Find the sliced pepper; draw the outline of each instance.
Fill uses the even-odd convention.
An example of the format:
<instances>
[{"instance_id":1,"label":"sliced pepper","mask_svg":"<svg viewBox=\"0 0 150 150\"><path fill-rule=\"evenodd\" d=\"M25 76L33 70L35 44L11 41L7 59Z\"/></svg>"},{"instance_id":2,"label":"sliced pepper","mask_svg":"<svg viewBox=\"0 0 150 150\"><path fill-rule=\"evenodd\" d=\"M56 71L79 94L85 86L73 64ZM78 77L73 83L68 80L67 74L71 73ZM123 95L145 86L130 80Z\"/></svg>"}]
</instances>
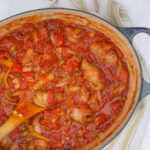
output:
<instances>
[{"instance_id":1,"label":"sliced pepper","mask_svg":"<svg viewBox=\"0 0 150 150\"><path fill-rule=\"evenodd\" d=\"M4 84L6 89L10 88L9 87L7 80L9 74L11 70L11 68L9 68L5 74L4 79Z\"/></svg>"},{"instance_id":2,"label":"sliced pepper","mask_svg":"<svg viewBox=\"0 0 150 150\"><path fill-rule=\"evenodd\" d=\"M8 67L12 67L13 65L13 63L12 58L8 57L10 58L6 59L1 58L0 60L0 64L4 65Z\"/></svg>"}]
</instances>

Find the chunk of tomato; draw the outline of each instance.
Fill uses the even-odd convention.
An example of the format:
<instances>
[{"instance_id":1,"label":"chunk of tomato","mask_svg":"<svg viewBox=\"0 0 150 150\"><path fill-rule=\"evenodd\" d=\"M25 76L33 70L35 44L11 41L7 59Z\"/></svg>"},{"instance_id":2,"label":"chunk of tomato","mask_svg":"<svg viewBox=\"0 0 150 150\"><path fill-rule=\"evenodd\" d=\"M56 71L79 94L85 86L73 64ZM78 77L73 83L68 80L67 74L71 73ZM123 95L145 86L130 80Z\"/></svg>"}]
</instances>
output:
<instances>
[{"instance_id":1,"label":"chunk of tomato","mask_svg":"<svg viewBox=\"0 0 150 150\"><path fill-rule=\"evenodd\" d=\"M45 110L44 113L44 120L50 119L52 116L52 114L50 110Z\"/></svg>"},{"instance_id":2,"label":"chunk of tomato","mask_svg":"<svg viewBox=\"0 0 150 150\"><path fill-rule=\"evenodd\" d=\"M119 100L114 102L111 104L111 106L113 111L115 115L118 115L121 111L123 107L124 103L123 101Z\"/></svg>"},{"instance_id":3,"label":"chunk of tomato","mask_svg":"<svg viewBox=\"0 0 150 150\"><path fill-rule=\"evenodd\" d=\"M111 69L110 68L106 68L104 71L107 79L112 80L114 79L114 76Z\"/></svg>"},{"instance_id":4,"label":"chunk of tomato","mask_svg":"<svg viewBox=\"0 0 150 150\"><path fill-rule=\"evenodd\" d=\"M118 48L115 49L117 54L120 58L123 58L123 55L120 49Z\"/></svg>"},{"instance_id":5,"label":"chunk of tomato","mask_svg":"<svg viewBox=\"0 0 150 150\"><path fill-rule=\"evenodd\" d=\"M70 75L73 71L73 67L69 65L64 64L63 63L62 68L64 71L69 73Z\"/></svg>"},{"instance_id":6,"label":"chunk of tomato","mask_svg":"<svg viewBox=\"0 0 150 150\"><path fill-rule=\"evenodd\" d=\"M13 69L12 69L14 73L18 73L18 74L22 73L22 66L17 62L15 62L13 66Z\"/></svg>"},{"instance_id":7,"label":"chunk of tomato","mask_svg":"<svg viewBox=\"0 0 150 150\"><path fill-rule=\"evenodd\" d=\"M27 41L30 49L31 47L33 50L33 42L29 39L27 39Z\"/></svg>"},{"instance_id":8,"label":"chunk of tomato","mask_svg":"<svg viewBox=\"0 0 150 150\"><path fill-rule=\"evenodd\" d=\"M28 85L26 81L21 80L20 83L20 89L22 90L26 90L28 87Z\"/></svg>"},{"instance_id":9,"label":"chunk of tomato","mask_svg":"<svg viewBox=\"0 0 150 150\"><path fill-rule=\"evenodd\" d=\"M87 50L89 51L84 52L86 53L84 54L88 61L91 62L96 59L95 56L90 52L92 51Z\"/></svg>"},{"instance_id":10,"label":"chunk of tomato","mask_svg":"<svg viewBox=\"0 0 150 150\"><path fill-rule=\"evenodd\" d=\"M70 58L69 58L66 63L62 65L62 69L70 74L75 72L79 71L80 65L75 59L74 57Z\"/></svg>"},{"instance_id":11,"label":"chunk of tomato","mask_svg":"<svg viewBox=\"0 0 150 150\"><path fill-rule=\"evenodd\" d=\"M57 34L55 37L56 42L55 40L56 43L57 48L58 47L62 46L64 42L64 38L62 34L60 33L61 34Z\"/></svg>"},{"instance_id":12,"label":"chunk of tomato","mask_svg":"<svg viewBox=\"0 0 150 150\"><path fill-rule=\"evenodd\" d=\"M48 106L53 106L55 103L56 102L55 99L53 91L49 90L48 92L47 99Z\"/></svg>"},{"instance_id":13,"label":"chunk of tomato","mask_svg":"<svg viewBox=\"0 0 150 150\"><path fill-rule=\"evenodd\" d=\"M120 71L117 77L118 80L126 84L127 84L128 78L128 71L126 70L120 70Z\"/></svg>"},{"instance_id":14,"label":"chunk of tomato","mask_svg":"<svg viewBox=\"0 0 150 150\"><path fill-rule=\"evenodd\" d=\"M98 119L98 125L102 124L107 121L110 117L110 115L107 115L103 113L99 115L97 121Z\"/></svg>"},{"instance_id":15,"label":"chunk of tomato","mask_svg":"<svg viewBox=\"0 0 150 150\"><path fill-rule=\"evenodd\" d=\"M43 42L38 41L36 44L36 51L40 53L44 52L43 51L43 49L44 45Z\"/></svg>"},{"instance_id":16,"label":"chunk of tomato","mask_svg":"<svg viewBox=\"0 0 150 150\"><path fill-rule=\"evenodd\" d=\"M0 52L0 58L8 57L9 55L10 54L6 51L2 50Z\"/></svg>"},{"instance_id":17,"label":"chunk of tomato","mask_svg":"<svg viewBox=\"0 0 150 150\"><path fill-rule=\"evenodd\" d=\"M46 130L59 129L61 127L60 124L56 122L57 123L51 123L46 126L45 129Z\"/></svg>"},{"instance_id":18,"label":"chunk of tomato","mask_svg":"<svg viewBox=\"0 0 150 150\"><path fill-rule=\"evenodd\" d=\"M48 39L48 31L46 27L43 27L38 30L39 32L38 31L38 36L40 40L44 40Z\"/></svg>"},{"instance_id":19,"label":"chunk of tomato","mask_svg":"<svg viewBox=\"0 0 150 150\"><path fill-rule=\"evenodd\" d=\"M51 51L53 47L51 42L46 42L44 45L44 53L49 54Z\"/></svg>"},{"instance_id":20,"label":"chunk of tomato","mask_svg":"<svg viewBox=\"0 0 150 150\"><path fill-rule=\"evenodd\" d=\"M22 50L20 50L16 55L16 60L17 58L18 62L21 62L26 53L26 51Z\"/></svg>"}]
</instances>

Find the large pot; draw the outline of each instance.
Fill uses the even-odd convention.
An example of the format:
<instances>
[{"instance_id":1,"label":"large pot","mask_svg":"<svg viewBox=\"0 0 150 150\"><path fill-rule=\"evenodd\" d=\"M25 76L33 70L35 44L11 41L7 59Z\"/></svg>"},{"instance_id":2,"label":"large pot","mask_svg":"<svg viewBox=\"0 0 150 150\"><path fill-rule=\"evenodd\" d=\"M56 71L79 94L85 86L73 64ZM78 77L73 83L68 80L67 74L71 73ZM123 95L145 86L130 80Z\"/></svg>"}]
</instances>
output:
<instances>
[{"instance_id":1,"label":"large pot","mask_svg":"<svg viewBox=\"0 0 150 150\"><path fill-rule=\"evenodd\" d=\"M139 59L133 46L132 45L132 40L135 34L139 33L140 32L145 32L150 34L150 29L144 28L123 28L115 27L103 19L99 17L92 14L81 11L74 10L70 9L54 8L56 9L43 9L26 12L6 19L1 21L0 24L0 36L1 36L9 32L22 26L23 24L33 22L31 23L35 23L45 19L60 19L67 23L74 23L92 28L97 30L105 34L106 35L121 49L128 67L130 79L129 77L129 88L127 96L127 100L124 106L123 110L121 114L118 118L106 132L102 133L100 133L98 137L92 142L84 147L83 149L87 150L90 149L100 149L105 145L111 141L125 126L129 120L133 113L139 101L140 100L145 96L150 93L150 84L143 80L142 75L141 65Z\"/></svg>"}]
</instances>

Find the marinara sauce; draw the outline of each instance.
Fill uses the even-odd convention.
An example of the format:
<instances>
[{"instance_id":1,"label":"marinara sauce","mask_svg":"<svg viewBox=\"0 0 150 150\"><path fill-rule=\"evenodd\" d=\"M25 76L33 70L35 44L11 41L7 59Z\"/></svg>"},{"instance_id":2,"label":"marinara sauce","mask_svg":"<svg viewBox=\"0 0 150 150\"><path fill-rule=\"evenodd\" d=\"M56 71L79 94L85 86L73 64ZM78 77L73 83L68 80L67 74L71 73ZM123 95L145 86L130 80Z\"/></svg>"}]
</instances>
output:
<instances>
[{"instance_id":1,"label":"marinara sauce","mask_svg":"<svg viewBox=\"0 0 150 150\"><path fill-rule=\"evenodd\" d=\"M10 116L16 107L20 99L23 100L32 102L41 107L46 107L47 109L26 121L17 128L0 142L0 150L78 150L86 145L96 138L100 132L104 132L112 125L122 111L125 102L127 97L128 87L128 80L129 76L128 69L121 51L107 36L102 33L87 27L81 26L74 24L69 24L65 23L60 20L45 20L35 24L26 24L21 28L13 31L0 38L0 125L2 125Z\"/></svg>"}]
</instances>

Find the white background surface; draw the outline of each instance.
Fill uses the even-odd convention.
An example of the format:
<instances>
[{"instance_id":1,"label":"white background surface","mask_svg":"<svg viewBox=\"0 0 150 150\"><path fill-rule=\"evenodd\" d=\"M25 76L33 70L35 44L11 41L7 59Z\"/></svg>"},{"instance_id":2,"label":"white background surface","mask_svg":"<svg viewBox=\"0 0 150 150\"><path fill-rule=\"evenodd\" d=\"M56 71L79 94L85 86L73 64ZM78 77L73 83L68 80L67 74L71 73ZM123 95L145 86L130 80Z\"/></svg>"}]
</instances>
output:
<instances>
[{"instance_id":1,"label":"white background surface","mask_svg":"<svg viewBox=\"0 0 150 150\"><path fill-rule=\"evenodd\" d=\"M135 25L135 26L146 27L150 28L150 0L116 0L119 1L121 3L123 3L126 8L127 9L130 16L132 20ZM150 67L150 36L146 34L142 33L139 34L135 36L134 41L137 47L140 51L149 67ZM150 113L149 115L149 121L145 134L143 141L141 145L138 150L150 150Z\"/></svg>"},{"instance_id":2,"label":"white background surface","mask_svg":"<svg viewBox=\"0 0 150 150\"><path fill-rule=\"evenodd\" d=\"M49 6L51 2L50 2L47 0L0 0L0 20L1 20L7 17L14 15L14 14L28 10L40 8L44 8ZM116 0L124 4L135 26L145 27L149 27L150 29L150 0ZM147 35L143 33L141 33L134 38L134 41L136 45L145 59L146 62L149 66L150 68L150 37ZM150 150L150 117L148 126L146 130L145 136L141 145L138 150Z\"/></svg>"}]
</instances>

